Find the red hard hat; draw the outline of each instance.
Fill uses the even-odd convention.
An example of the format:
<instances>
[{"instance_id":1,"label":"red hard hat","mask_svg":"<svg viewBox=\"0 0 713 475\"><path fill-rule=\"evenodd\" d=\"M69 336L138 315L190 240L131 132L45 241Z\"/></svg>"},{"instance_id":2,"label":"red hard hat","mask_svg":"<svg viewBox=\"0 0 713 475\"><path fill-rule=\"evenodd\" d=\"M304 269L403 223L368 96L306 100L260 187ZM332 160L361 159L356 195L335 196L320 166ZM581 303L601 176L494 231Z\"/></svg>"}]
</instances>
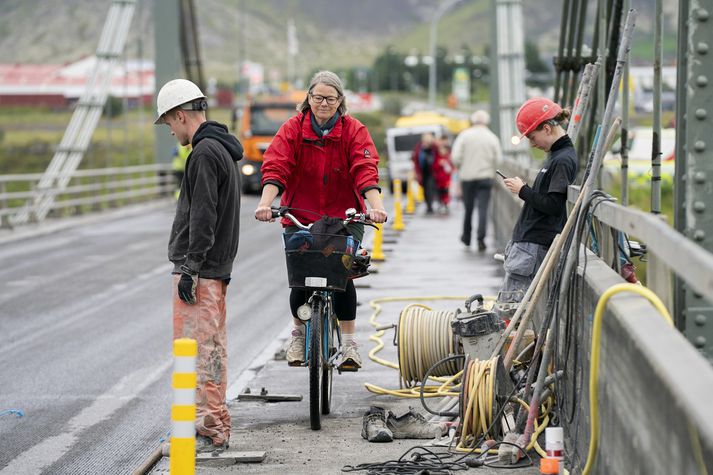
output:
<instances>
[{"instance_id":1,"label":"red hard hat","mask_svg":"<svg viewBox=\"0 0 713 475\"><path fill-rule=\"evenodd\" d=\"M544 97L536 97L528 100L521 106L516 116L516 124L518 129L521 134L521 139L534 130L542 123L546 121L554 118L562 112L561 106L554 102Z\"/></svg>"}]
</instances>

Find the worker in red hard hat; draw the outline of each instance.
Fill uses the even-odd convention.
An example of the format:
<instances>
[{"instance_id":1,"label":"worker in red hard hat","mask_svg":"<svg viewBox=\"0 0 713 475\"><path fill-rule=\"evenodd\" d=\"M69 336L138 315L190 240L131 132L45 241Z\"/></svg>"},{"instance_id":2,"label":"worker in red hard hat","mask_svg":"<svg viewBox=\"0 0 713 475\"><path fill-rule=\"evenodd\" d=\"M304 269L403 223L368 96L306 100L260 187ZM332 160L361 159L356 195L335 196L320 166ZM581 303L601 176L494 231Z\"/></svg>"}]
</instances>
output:
<instances>
[{"instance_id":1,"label":"worker in red hard hat","mask_svg":"<svg viewBox=\"0 0 713 475\"><path fill-rule=\"evenodd\" d=\"M504 183L508 190L517 195L524 203L510 241L506 246L504 267L506 275L501 291L512 292L521 291L523 295L529 286L544 258L555 236L562 230L566 220L566 199L568 186L575 181L578 160L572 141L566 133L566 125L570 116L570 112L551 100L539 97L527 100L520 108L516 117L516 123L522 138L526 136L531 146L549 153L531 187L519 177L504 178Z\"/></svg>"}]
</instances>

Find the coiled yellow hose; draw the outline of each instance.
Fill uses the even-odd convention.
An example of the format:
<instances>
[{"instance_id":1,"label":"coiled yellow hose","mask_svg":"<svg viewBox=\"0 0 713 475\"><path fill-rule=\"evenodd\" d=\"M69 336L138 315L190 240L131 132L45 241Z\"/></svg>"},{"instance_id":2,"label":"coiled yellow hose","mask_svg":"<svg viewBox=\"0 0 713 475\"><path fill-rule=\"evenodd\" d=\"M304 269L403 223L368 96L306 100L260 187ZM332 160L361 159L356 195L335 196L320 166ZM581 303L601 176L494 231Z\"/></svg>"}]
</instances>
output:
<instances>
[{"instance_id":1,"label":"coiled yellow hose","mask_svg":"<svg viewBox=\"0 0 713 475\"><path fill-rule=\"evenodd\" d=\"M419 297L387 297L370 300L370 307L374 309L369 321L372 326L379 328L377 318L382 309L381 304L393 302L402 302L452 300L464 301L467 297L463 296L423 296ZM442 384L438 385L423 385L424 397L458 396L460 394L452 390L453 382L460 378L460 371L448 378L437 377L428 377ZM385 330L380 329L368 338L377 345L369 351L369 358L378 364L395 369L402 374L402 370L399 364L380 358L376 355L385 347L382 338ZM365 388L369 391L376 394L408 398L419 398L420 386L410 387L404 389L386 389L370 383L365 383ZM402 352L399 346L399 359L403 358L407 361L406 368L406 373L409 378L415 374L415 367L427 364L422 361L414 366L414 362L422 358ZM416 339L418 348L425 348L430 346L426 340L431 339L427 330L425 334L422 330L408 330L408 337ZM409 318L412 317L412 312L417 312L419 308L425 311L432 311L430 307L420 304L411 304L403 310L409 309ZM398 325L399 337L399 345L404 341L401 333L403 325ZM405 312L401 311L400 322ZM403 388L403 376L400 383Z\"/></svg>"}]
</instances>

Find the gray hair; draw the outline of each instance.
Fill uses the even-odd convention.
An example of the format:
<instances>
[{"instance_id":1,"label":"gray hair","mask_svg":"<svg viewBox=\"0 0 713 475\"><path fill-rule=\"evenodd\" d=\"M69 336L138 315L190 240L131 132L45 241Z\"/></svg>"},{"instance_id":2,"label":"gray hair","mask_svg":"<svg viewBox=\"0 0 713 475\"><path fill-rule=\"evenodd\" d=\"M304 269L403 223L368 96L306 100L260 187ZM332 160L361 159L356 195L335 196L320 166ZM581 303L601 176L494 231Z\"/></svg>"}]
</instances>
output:
<instances>
[{"instance_id":1,"label":"gray hair","mask_svg":"<svg viewBox=\"0 0 713 475\"><path fill-rule=\"evenodd\" d=\"M310 109L309 100L309 95L317 84L323 84L334 88L341 99L341 101L337 109L341 117L347 112L346 98L344 96L344 90L341 79L333 72L324 70L316 73L311 79L307 93L304 99L297 107L297 111L301 112L305 112Z\"/></svg>"},{"instance_id":2,"label":"gray hair","mask_svg":"<svg viewBox=\"0 0 713 475\"><path fill-rule=\"evenodd\" d=\"M482 110L476 110L471 116L470 120L473 125L485 125L487 126L490 122L490 115L486 111Z\"/></svg>"}]
</instances>

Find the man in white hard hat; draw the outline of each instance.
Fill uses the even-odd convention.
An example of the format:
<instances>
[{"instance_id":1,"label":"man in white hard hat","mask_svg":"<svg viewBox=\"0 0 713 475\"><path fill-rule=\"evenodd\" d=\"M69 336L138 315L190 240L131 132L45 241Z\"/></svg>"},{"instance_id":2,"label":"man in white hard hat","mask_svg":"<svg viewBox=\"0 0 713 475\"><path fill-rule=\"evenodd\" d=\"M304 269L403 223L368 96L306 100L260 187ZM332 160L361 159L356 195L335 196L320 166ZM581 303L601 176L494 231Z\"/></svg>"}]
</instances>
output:
<instances>
[{"instance_id":1,"label":"man in white hard hat","mask_svg":"<svg viewBox=\"0 0 713 475\"><path fill-rule=\"evenodd\" d=\"M226 126L206 119L207 101L199 87L186 79L175 79L165 84L157 94L157 124L166 124L182 146L192 145L192 151L187 159L168 247L168 256L173 265L173 338L194 338L198 343L196 409L196 452L211 452L227 448L230 435L231 421L226 402L227 350L225 296L238 246L239 235L240 189L236 162L242 158L243 149L237 138L230 134ZM192 434L172 434L177 437L188 437Z\"/></svg>"},{"instance_id":2,"label":"man in white hard hat","mask_svg":"<svg viewBox=\"0 0 713 475\"><path fill-rule=\"evenodd\" d=\"M493 181L495 175L496 165L501 155L501 148L497 136L488 128L489 120L489 114L482 110L477 110L472 114L471 119L472 126L459 134L454 142L451 159L458 172L462 193L462 198L465 209L463 225L460 240L466 246L470 247L472 230L472 216L476 203L478 208L478 223L477 234L478 250L483 252L486 248L485 239L487 228L487 215Z\"/></svg>"}]
</instances>

